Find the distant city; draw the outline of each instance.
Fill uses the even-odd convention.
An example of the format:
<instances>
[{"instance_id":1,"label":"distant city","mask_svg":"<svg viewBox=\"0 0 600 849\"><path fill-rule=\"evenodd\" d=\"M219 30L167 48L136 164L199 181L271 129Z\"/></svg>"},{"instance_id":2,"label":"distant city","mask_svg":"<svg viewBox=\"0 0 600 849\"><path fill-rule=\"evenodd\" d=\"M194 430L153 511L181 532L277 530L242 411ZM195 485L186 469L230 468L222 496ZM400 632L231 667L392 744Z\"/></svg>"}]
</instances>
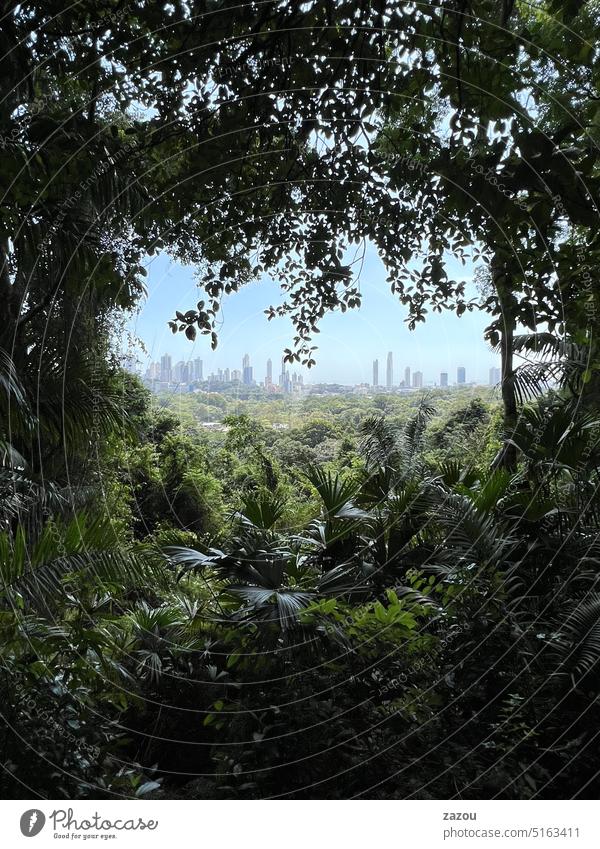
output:
<instances>
[{"instance_id":1,"label":"distant city","mask_svg":"<svg viewBox=\"0 0 600 849\"><path fill-rule=\"evenodd\" d=\"M125 357L125 368L141 376L144 383L153 391L176 390L189 393L198 390L221 391L231 387L260 388L267 392L291 395L306 392L351 390L358 393L405 391L424 389L424 378L421 370L412 371L410 366L404 367L401 380L395 381L393 353L389 351L385 363L385 381L380 380L379 358L372 361L372 383L359 383L351 387L334 384L306 384L303 375L289 369L288 364L281 361L279 373L274 380L272 359L267 359L264 380L256 380L249 353L244 355L240 368L224 368L204 376L202 358L173 363L172 355L166 353L157 361L151 362L143 374L140 363L131 356ZM466 368L460 365L456 371L456 379L452 382L447 371L440 372L438 381L426 385L442 388L471 385L467 380ZM493 387L500 383L501 373L500 368L492 367L489 371L488 385Z\"/></svg>"},{"instance_id":2,"label":"distant city","mask_svg":"<svg viewBox=\"0 0 600 849\"><path fill-rule=\"evenodd\" d=\"M151 362L143 376L144 383L154 391L178 388L186 392L208 387L214 391L229 386L261 387L270 392L282 392L286 394L300 393L304 387L304 377L295 371L291 372L284 361L281 362L281 370L275 382L273 378L273 364L271 358L266 361L266 375L263 381L257 382L254 376L254 369L250 362L249 353L243 357L240 369L222 369L204 376L202 359L198 358L186 362L180 361L174 364L170 354L164 354L159 361ZM139 372L138 366L130 360L125 366L134 371Z\"/></svg>"}]
</instances>

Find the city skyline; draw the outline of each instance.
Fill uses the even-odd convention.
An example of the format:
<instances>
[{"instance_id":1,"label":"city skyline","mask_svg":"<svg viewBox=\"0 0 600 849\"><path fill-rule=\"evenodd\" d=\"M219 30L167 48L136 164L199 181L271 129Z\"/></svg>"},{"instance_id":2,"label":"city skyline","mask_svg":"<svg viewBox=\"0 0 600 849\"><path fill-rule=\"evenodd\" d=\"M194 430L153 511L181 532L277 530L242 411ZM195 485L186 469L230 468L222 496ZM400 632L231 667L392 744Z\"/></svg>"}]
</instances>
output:
<instances>
[{"instance_id":1,"label":"city skyline","mask_svg":"<svg viewBox=\"0 0 600 849\"><path fill-rule=\"evenodd\" d=\"M238 382L246 386L262 386L267 389L272 388L281 388L286 394L298 390L304 385L303 375L289 369L283 358L278 383L274 383L272 377L272 358L267 358L264 380L256 380L254 376L254 368L251 364L251 359L248 353L243 356L240 369L221 368L204 376L203 360L198 357L187 361L181 360L174 363L172 354L164 352L159 359L149 362L146 368L130 354L124 358L125 366L134 372L141 374L149 384L182 385L197 383L225 383Z\"/></svg>"},{"instance_id":2,"label":"city skyline","mask_svg":"<svg viewBox=\"0 0 600 849\"><path fill-rule=\"evenodd\" d=\"M407 310L389 290L385 271L374 250L368 249L362 274L365 298L359 310L327 314L319 324L320 334L314 337L316 366L309 371L302 369L305 379L315 383L372 383L372 362L378 358L379 381L385 383L386 355L391 349L399 377L406 363L424 374L424 383L439 382L440 370L455 378L457 366L465 365L472 381L487 385L489 369L498 364L498 356L483 339L489 316L479 311L467 312L459 318L451 312L429 314L426 322L410 332L405 323ZM222 310L219 316L219 345L211 351L209 337L200 335L191 343L182 333L173 335L166 324L176 308L185 311L198 300L198 288L193 269L171 261L164 254L147 259L148 297L130 321L129 331L142 340L153 361L166 350L176 361L202 357L206 374L226 367L240 369L243 355L249 352L257 378L263 380L266 358L272 358L275 380L279 372L279 363L284 349L290 347L296 332L288 316L268 321L264 313L265 304L280 302L281 292L275 281L266 277L223 299ZM454 268L457 278L466 279L467 293L475 297L477 292L468 280L469 268Z\"/></svg>"},{"instance_id":3,"label":"city skyline","mask_svg":"<svg viewBox=\"0 0 600 849\"><path fill-rule=\"evenodd\" d=\"M289 365L281 358L281 368L277 382L273 381L273 361L270 356L266 360L263 379L253 364L249 352L243 355L240 369L225 367L204 375L204 363L200 356L175 362L172 353L163 353L159 359L149 362L146 368L138 361L137 371L148 379L165 383L184 383L201 382L228 383L232 381L238 381L245 385L278 386L288 390L295 385L320 384L324 381L309 380L310 372L306 370L306 375L297 370L290 372ZM448 370L436 371L434 375L427 375L420 369L413 370L409 364L403 369L404 379L394 382L394 352L389 351L386 358L386 378L384 387L379 380L379 358L373 359L371 381L356 381L339 385L357 386L366 385L387 389L400 388L422 388L426 386L446 387L450 385L465 385L478 382L467 379L467 368L459 365L456 370L456 380L450 384ZM500 380L500 368L493 366L489 369L487 381L479 381L479 385L497 385ZM326 382L334 385L339 382L334 381Z\"/></svg>"}]
</instances>

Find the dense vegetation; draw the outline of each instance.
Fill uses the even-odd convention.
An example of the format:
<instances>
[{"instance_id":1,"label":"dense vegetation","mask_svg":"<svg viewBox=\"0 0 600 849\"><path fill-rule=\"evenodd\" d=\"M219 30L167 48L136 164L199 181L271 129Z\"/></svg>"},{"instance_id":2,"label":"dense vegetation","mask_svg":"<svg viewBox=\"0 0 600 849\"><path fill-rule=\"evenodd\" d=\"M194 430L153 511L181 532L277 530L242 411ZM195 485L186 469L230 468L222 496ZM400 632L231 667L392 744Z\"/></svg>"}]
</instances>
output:
<instances>
[{"instance_id":1,"label":"dense vegetation","mask_svg":"<svg viewBox=\"0 0 600 849\"><path fill-rule=\"evenodd\" d=\"M417 9L400 2L209 3L81 2L68 9L50 0L6 10L0 40L6 96L0 108L3 198L0 212L0 792L4 797L329 798L512 798L596 796L600 681L598 326L598 108L597 3L445 3ZM214 348L221 298L267 270L282 281L285 303L269 312L293 315L297 333L286 356L311 364L318 320L328 310L358 307L362 298L347 245L368 239L377 246L412 323L426 318L427 309L484 309L491 317L486 336L502 357L501 390L303 399L301 403L198 394L172 399L152 396L120 366L115 341L143 292L143 258L159 249L201 268L204 293L195 308L172 318L172 331L206 335ZM466 258L469 249L481 291L473 300L445 273L448 256ZM215 433L201 426L206 420L224 423Z\"/></svg>"}]
</instances>

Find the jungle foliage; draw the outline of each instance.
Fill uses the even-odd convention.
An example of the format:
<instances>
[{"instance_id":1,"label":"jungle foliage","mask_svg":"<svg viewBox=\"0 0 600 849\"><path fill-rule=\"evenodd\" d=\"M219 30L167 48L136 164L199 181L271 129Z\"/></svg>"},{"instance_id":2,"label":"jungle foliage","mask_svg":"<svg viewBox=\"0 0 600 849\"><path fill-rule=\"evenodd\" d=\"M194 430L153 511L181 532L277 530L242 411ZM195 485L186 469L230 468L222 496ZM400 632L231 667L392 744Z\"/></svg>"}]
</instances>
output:
<instances>
[{"instance_id":1,"label":"jungle foliage","mask_svg":"<svg viewBox=\"0 0 600 849\"><path fill-rule=\"evenodd\" d=\"M0 793L6 798L165 798L483 798L596 797L600 678L598 306L598 3L455 1L416 6L394 0L151 3L144 0L65 3L34 0L2 9L0 135L3 160L0 185ZM145 260L160 250L197 267L203 296L191 310L171 316L171 330L216 346L223 297L268 272L282 284L283 302L266 313L293 317L295 332L285 357L313 365L318 322L329 310L360 307L359 270L366 241L376 246L411 326L440 310L488 312L487 338L503 358L499 396L475 392L310 400L299 408L199 393L175 407L124 372L117 352L127 316L144 294ZM480 287L476 298L448 274L449 258L471 262ZM199 422L220 421L226 429L210 434Z\"/></svg>"}]
</instances>

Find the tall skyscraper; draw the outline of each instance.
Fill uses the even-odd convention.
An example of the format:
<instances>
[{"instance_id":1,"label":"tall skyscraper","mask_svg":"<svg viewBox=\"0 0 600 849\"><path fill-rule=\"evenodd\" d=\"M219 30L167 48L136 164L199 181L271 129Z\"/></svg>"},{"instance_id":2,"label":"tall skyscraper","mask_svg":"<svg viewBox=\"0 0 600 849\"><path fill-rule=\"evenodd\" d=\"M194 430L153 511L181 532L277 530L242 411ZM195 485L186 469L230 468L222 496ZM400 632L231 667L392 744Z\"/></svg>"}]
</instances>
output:
<instances>
[{"instance_id":1,"label":"tall skyscraper","mask_svg":"<svg viewBox=\"0 0 600 849\"><path fill-rule=\"evenodd\" d=\"M245 354L243 358L242 365L242 381L244 385L252 385L253 381L253 370L250 364L250 359L248 354Z\"/></svg>"},{"instance_id":2,"label":"tall skyscraper","mask_svg":"<svg viewBox=\"0 0 600 849\"><path fill-rule=\"evenodd\" d=\"M173 369L173 380L178 383L181 383L183 380L183 372L185 365L183 361L178 361Z\"/></svg>"},{"instance_id":3,"label":"tall skyscraper","mask_svg":"<svg viewBox=\"0 0 600 849\"><path fill-rule=\"evenodd\" d=\"M281 373L279 381L279 384L282 389L284 393L288 394L291 390L291 384L289 372L286 368L286 363L284 358L282 358Z\"/></svg>"},{"instance_id":4,"label":"tall skyscraper","mask_svg":"<svg viewBox=\"0 0 600 849\"><path fill-rule=\"evenodd\" d=\"M378 374L378 359L373 360L373 386L376 387L379 385Z\"/></svg>"},{"instance_id":5,"label":"tall skyscraper","mask_svg":"<svg viewBox=\"0 0 600 849\"><path fill-rule=\"evenodd\" d=\"M192 374L192 368L190 363L186 363L183 361L179 361L175 366L173 370L173 380L178 383L183 384L189 383L193 379Z\"/></svg>"},{"instance_id":6,"label":"tall skyscraper","mask_svg":"<svg viewBox=\"0 0 600 849\"><path fill-rule=\"evenodd\" d=\"M226 368L223 373L223 378L224 382L229 383L231 379L230 370L229 368Z\"/></svg>"},{"instance_id":7,"label":"tall skyscraper","mask_svg":"<svg viewBox=\"0 0 600 849\"><path fill-rule=\"evenodd\" d=\"M234 369L231 374L231 378L232 382L241 382L242 378L242 372L238 369Z\"/></svg>"},{"instance_id":8,"label":"tall skyscraper","mask_svg":"<svg viewBox=\"0 0 600 849\"><path fill-rule=\"evenodd\" d=\"M460 385L464 385L466 382L466 371L464 367L458 367L457 370L457 383Z\"/></svg>"},{"instance_id":9,"label":"tall skyscraper","mask_svg":"<svg viewBox=\"0 0 600 849\"><path fill-rule=\"evenodd\" d=\"M266 365L266 376L265 385L268 386L272 385L272 360L269 358Z\"/></svg>"},{"instance_id":10,"label":"tall skyscraper","mask_svg":"<svg viewBox=\"0 0 600 849\"><path fill-rule=\"evenodd\" d=\"M440 386L443 387L448 387L448 373L444 372L440 372Z\"/></svg>"},{"instance_id":11,"label":"tall skyscraper","mask_svg":"<svg viewBox=\"0 0 600 849\"><path fill-rule=\"evenodd\" d=\"M386 375L386 388L391 389L393 385L393 356L392 352L388 352L387 358Z\"/></svg>"},{"instance_id":12,"label":"tall skyscraper","mask_svg":"<svg viewBox=\"0 0 600 849\"><path fill-rule=\"evenodd\" d=\"M404 373L404 384L407 389L411 386L411 371L410 367L406 366Z\"/></svg>"},{"instance_id":13,"label":"tall skyscraper","mask_svg":"<svg viewBox=\"0 0 600 849\"><path fill-rule=\"evenodd\" d=\"M160 368L160 377L161 381L166 382L170 382L172 379L172 357L168 354L166 354L161 357Z\"/></svg>"},{"instance_id":14,"label":"tall skyscraper","mask_svg":"<svg viewBox=\"0 0 600 849\"><path fill-rule=\"evenodd\" d=\"M496 386L501 380L501 372L500 368L492 367L489 371L489 386Z\"/></svg>"},{"instance_id":15,"label":"tall skyscraper","mask_svg":"<svg viewBox=\"0 0 600 849\"><path fill-rule=\"evenodd\" d=\"M197 358L192 362L193 369L192 374L193 380L202 381L203 379L203 364L202 359Z\"/></svg>"},{"instance_id":16,"label":"tall skyscraper","mask_svg":"<svg viewBox=\"0 0 600 849\"><path fill-rule=\"evenodd\" d=\"M418 388L422 388L423 384L423 374L419 371L414 371L412 378L412 384L413 388L417 389Z\"/></svg>"}]
</instances>

